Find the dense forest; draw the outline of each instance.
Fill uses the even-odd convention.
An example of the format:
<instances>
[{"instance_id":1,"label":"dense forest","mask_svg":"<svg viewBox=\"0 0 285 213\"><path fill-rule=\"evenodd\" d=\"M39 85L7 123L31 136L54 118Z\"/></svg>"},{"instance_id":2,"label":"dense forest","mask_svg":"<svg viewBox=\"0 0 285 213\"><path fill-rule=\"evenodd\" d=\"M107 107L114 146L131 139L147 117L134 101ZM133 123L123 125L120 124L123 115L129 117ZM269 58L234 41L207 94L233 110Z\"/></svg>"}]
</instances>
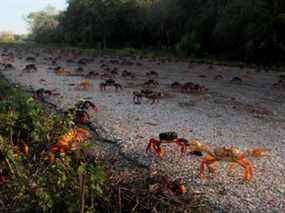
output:
<instances>
[{"instance_id":1,"label":"dense forest","mask_svg":"<svg viewBox=\"0 0 285 213\"><path fill-rule=\"evenodd\" d=\"M275 63L284 59L285 45L285 0L279 0L179 0L68 0L68 5L66 11L58 12L50 8L42 11L29 14L26 20L30 23L33 39L38 42L45 43L58 43L76 46L85 46L91 48L120 48L124 47L161 49L173 52L178 55L214 56L222 56L231 59L268 63Z\"/></svg>"}]
</instances>

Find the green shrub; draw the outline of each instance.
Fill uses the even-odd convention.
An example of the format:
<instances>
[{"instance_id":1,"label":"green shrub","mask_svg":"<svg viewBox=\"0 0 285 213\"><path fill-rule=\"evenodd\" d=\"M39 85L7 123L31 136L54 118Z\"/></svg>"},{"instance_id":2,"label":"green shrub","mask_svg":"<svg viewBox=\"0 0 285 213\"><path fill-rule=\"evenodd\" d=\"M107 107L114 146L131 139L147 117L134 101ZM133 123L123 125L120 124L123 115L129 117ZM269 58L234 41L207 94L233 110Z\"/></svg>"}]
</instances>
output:
<instances>
[{"instance_id":1,"label":"green shrub","mask_svg":"<svg viewBox=\"0 0 285 213\"><path fill-rule=\"evenodd\" d=\"M81 205L82 207L82 196L84 199L84 208L94 212L96 208L95 198L104 196L100 187L104 180L104 172L91 156L87 156L85 150L91 147L87 145L83 145L77 150L58 155L55 161L48 161L49 146L57 142L60 136L68 131L74 125L71 119L64 119L54 112L46 112L43 107L27 94L16 88L8 87L5 82L0 81L0 120L0 190L1 196L0 208L15 211L59 211L78 212ZM25 155L21 148L23 144L27 145L29 149L28 155Z\"/></svg>"}]
</instances>

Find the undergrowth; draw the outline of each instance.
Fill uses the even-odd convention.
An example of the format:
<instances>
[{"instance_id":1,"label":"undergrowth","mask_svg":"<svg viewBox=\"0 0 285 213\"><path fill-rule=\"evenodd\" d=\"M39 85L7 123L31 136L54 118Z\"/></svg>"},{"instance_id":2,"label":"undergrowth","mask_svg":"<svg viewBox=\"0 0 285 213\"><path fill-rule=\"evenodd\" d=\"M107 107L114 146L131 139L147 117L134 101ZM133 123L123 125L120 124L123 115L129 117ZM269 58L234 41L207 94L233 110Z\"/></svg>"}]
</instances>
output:
<instances>
[{"instance_id":1,"label":"undergrowth","mask_svg":"<svg viewBox=\"0 0 285 213\"><path fill-rule=\"evenodd\" d=\"M61 154L52 163L48 159L48 152L51 145L57 142L58 138L75 125L69 120L63 118L55 112L48 112L28 94L22 91L18 88L8 86L7 82L1 79L0 84L0 181L0 211L41 212L51 211L66 212L81 212L86 211L93 212L97 209L95 199L104 197L101 186L105 179L104 172L92 157L86 155L84 150L89 148L86 144L75 151Z\"/></svg>"}]
</instances>

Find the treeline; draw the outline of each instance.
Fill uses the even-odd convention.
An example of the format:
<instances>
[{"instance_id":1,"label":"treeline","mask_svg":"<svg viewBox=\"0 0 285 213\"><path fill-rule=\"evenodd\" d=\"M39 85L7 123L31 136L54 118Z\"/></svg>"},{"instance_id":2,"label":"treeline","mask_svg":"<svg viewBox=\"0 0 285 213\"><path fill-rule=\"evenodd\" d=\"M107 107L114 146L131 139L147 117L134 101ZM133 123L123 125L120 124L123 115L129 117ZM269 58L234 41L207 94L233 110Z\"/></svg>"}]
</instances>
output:
<instances>
[{"instance_id":1,"label":"treeline","mask_svg":"<svg viewBox=\"0 0 285 213\"><path fill-rule=\"evenodd\" d=\"M14 34L11 32L0 32L0 44L3 43L16 43L16 42L18 43L23 42L24 38L25 40L25 35L22 35Z\"/></svg>"},{"instance_id":2,"label":"treeline","mask_svg":"<svg viewBox=\"0 0 285 213\"><path fill-rule=\"evenodd\" d=\"M267 63L273 63L284 59L285 47L285 0L279 0L163 0L69 0L66 11L57 13L50 8L48 10L30 14L28 18L34 38L38 42L49 42L100 48L119 48L124 47L165 49L178 54L206 56L211 55L218 55L225 56L229 59L235 59Z\"/></svg>"}]
</instances>

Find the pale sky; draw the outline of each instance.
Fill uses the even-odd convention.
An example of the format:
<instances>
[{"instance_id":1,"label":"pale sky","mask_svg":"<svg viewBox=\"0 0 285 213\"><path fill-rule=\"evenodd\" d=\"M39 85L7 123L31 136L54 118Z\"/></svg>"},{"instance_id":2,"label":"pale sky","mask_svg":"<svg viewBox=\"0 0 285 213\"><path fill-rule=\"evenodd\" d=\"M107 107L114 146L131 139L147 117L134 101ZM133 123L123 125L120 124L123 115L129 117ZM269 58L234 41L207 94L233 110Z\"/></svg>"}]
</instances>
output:
<instances>
[{"instance_id":1,"label":"pale sky","mask_svg":"<svg viewBox=\"0 0 285 213\"><path fill-rule=\"evenodd\" d=\"M24 21L23 17L27 15L31 12L38 11L43 9L48 5L49 5L53 6L59 10L63 10L66 6L66 0L1 0L0 9L0 32L5 31L11 31L15 33L25 33L28 31L28 27L25 21Z\"/></svg>"}]
</instances>

